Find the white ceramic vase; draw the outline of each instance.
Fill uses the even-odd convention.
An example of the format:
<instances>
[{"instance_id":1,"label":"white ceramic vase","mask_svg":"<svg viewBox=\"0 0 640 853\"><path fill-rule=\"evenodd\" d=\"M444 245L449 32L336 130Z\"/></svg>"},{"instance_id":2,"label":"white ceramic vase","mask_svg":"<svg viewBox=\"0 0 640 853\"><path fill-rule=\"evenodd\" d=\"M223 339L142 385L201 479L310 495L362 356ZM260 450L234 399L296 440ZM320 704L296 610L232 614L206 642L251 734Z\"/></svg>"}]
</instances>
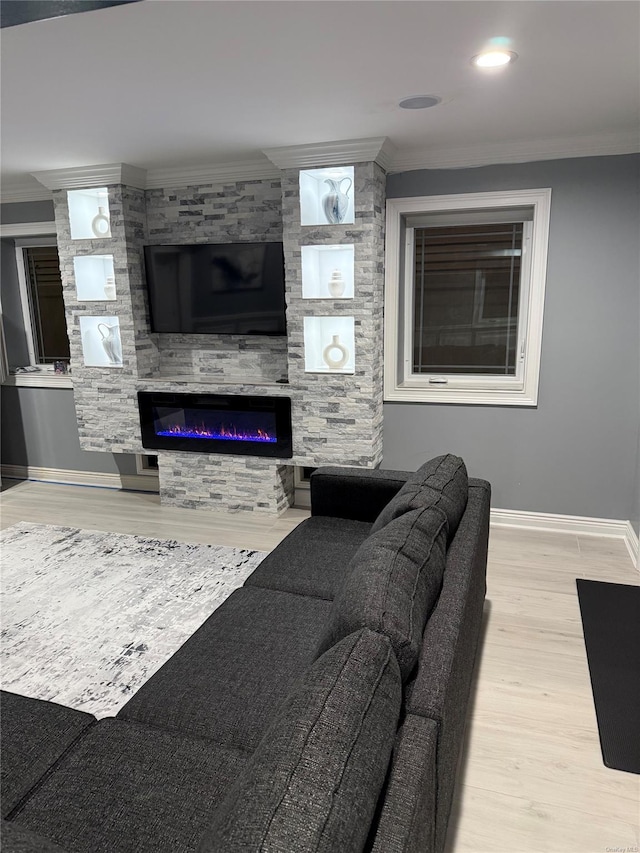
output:
<instances>
[{"instance_id":1,"label":"white ceramic vase","mask_svg":"<svg viewBox=\"0 0 640 853\"><path fill-rule=\"evenodd\" d=\"M101 337L101 342L104 350L111 365L122 365L121 345L119 334L119 329L118 325L109 325L105 323L100 323L96 326Z\"/></svg>"},{"instance_id":2,"label":"white ceramic vase","mask_svg":"<svg viewBox=\"0 0 640 853\"><path fill-rule=\"evenodd\" d=\"M109 217L106 215L104 206L98 206L98 212L91 222L91 227L95 236L99 238L107 238L111 236L110 229L110 222Z\"/></svg>"},{"instance_id":3,"label":"white ceramic vase","mask_svg":"<svg viewBox=\"0 0 640 853\"><path fill-rule=\"evenodd\" d=\"M347 362L349 357L349 350L339 341L339 335L332 335L332 342L325 347L323 351L323 359L329 368L335 370L343 368ZM336 353L339 356L336 358Z\"/></svg>"},{"instance_id":4,"label":"white ceramic vase","mask_svg":"<svg viewBox=\"0 0 640 853\"><path fill-rule=\"evenodd\" d=\"M331 273L331 277L328 283L328 289L332 297L337 298L341 297L344 293L345 289L345 282L340 270L336 269Z\"/></svg>"},{"instance_id":5,"label":"white ceramic vase","mask_svg":"<svg viewBox=\"0 0 640 853\"><path fill-rule=\"evenodd\" d=\"M345 177L340 180L329 179L325 179L325 183L329 184L330 190L322 199L322 205L325 216L329 224L338 224L342 223L346 214L349 202L348 193L352 183L351 178ZM342 189L343 181L349 181L349 185L343 193Z\"/></svg>"}]
</instances>

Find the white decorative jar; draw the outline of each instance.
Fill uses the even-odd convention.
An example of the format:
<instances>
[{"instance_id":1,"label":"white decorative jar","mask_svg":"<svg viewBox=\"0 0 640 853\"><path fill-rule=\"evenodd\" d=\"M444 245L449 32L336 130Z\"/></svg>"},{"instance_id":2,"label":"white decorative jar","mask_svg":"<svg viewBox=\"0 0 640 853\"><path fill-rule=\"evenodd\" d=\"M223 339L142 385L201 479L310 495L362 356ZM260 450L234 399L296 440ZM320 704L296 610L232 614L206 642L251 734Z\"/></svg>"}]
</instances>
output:
<instances>
[{"instance_id":1,"label":"white decorative jar","mask_svg":"<svg viewBox=\"0 0 640 853\"><path fill-rule=\"evenodd\" d=\"M331 273L331 277L328 283L328 289L332 297L339 298L343 296L345 289L345 282L340 270L336 269Z\"/></svg>"},{"instance_id":2,"label":"white decorative jar","mask_svg":"<svg viewBox=\"0 0 640 853\"><path fill-rule=\"evenodd\" d=\"M116 292L115 281L114 277L108 276L105 282L104 288L105 300L115 300L116 296Z\"/></svg>"}]
</instances>

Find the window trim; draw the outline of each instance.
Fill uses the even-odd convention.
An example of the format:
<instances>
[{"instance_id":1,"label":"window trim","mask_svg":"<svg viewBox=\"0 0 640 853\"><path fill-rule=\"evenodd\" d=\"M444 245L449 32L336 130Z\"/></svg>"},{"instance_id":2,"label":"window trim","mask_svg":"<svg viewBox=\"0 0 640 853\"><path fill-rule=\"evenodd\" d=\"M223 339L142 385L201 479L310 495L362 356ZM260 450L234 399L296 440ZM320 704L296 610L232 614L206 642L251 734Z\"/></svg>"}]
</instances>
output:
<instances>
[{"instance_id":1,"label":"window trim","mask_svg":"<svg viewBox=\"0 0 640 853\"><path fill-rule=\"evenodd\" d=\"M43 236L35 237L16 238L15 245L16 264L22 310L30 365L48 369L51 365L36 360L35 328L36 319L31 291L27 277L24 249L52 246L57 246L56 236Z\"/></svg>"},{"instance_id":2,"label":"window trim","mask_svg":"<svg viewBox=\"0 0 640 853\"><path fill-rule=\"evenodd\" d=\"M387 199L385 273L384 397L385 401L524 406L537 406L538 396L550 213L551 188L397 198ZM476 376L465 382L465 387L447 387L429 384L427 377L404 376L405 355L400 334L406 336L406 322L410 320L411 306L401 313L401 301L408 283L400 278L405 249L403 234L403 217L424 213L462 212L490 208L533 207L530 254L530 281L523 328L518 330L518 337L524 339L524 363L521 377Z\"/></svg>"},{"instance_id":3,"label":"window trim","mask_svg":"<svg viewBox=\"0 0 640 853\"><path fill-rule=\"evenodd\" d=\"M55 374L50 364L38 365L34 364L35 350L33 346L33 328L29 305L28 287L22 253L20 262L16 259L21 304L31 365L38 369L32 372L15 374L8 372L8 359L5 363L7 373L0 377L0 382L4 385L23 387L53 387L73 389L72 376ZM55 221L43 221L6 224L0 225L0 237L15 239L16 250L30 245L57 245ZM4 318L0 309L0 319L3 347L5 338L4 333ZM25 317L25 307L27 312Z\"/></svg>"}]
</instances>

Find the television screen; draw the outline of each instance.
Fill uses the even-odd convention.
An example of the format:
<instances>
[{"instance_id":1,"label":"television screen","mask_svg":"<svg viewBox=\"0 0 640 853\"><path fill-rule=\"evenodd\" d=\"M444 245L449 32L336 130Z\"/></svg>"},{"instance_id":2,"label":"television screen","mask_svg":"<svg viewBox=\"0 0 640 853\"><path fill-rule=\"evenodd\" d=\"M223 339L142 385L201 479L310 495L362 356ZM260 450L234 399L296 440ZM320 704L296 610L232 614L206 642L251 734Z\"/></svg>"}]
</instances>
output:
<instances>
[{"instance_id":1,"label":"television screen","mask_svg":"<svg viewBox=\"0 0 640 853\"><path fill-rule=\"evenodd\" d=\"M145 247L146 278L149 296L152 332L193 334L286 335L283 243L279 242L266 243L200 244Z\"/></svg>"}]
</instances>

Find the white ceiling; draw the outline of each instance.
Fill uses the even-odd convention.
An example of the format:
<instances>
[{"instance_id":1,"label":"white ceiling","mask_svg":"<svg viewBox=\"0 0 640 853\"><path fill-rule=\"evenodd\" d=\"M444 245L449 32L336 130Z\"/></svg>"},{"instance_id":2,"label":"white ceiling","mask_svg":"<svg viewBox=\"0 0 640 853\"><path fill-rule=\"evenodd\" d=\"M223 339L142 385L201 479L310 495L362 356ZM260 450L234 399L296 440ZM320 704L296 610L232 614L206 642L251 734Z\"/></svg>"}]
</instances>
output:
<instances>
[{"instance_id":1,"label":"white ceiling","mask_svg":"<svg viewBox=\"0 0 640 853\"><path fill-rule=\"evenodd\" d=\"M38 186L30 172L121 161L150 171L264 158L263 149L317 142L388 136L398 149L392 168L465 165L638 150L640 111L640 6L639 2L522 0L508 2L405 0L271 0L220 2L216 0L147 0L112 8L17 26L2 30L1 142L3 187L8 194L18 187ZM499 72L480 72L468 60L496 37L506 38L520 59ZM437 93L443 104L425 111L405 111L396 106L401 97Z\"/></svg>"}]
</instances>

